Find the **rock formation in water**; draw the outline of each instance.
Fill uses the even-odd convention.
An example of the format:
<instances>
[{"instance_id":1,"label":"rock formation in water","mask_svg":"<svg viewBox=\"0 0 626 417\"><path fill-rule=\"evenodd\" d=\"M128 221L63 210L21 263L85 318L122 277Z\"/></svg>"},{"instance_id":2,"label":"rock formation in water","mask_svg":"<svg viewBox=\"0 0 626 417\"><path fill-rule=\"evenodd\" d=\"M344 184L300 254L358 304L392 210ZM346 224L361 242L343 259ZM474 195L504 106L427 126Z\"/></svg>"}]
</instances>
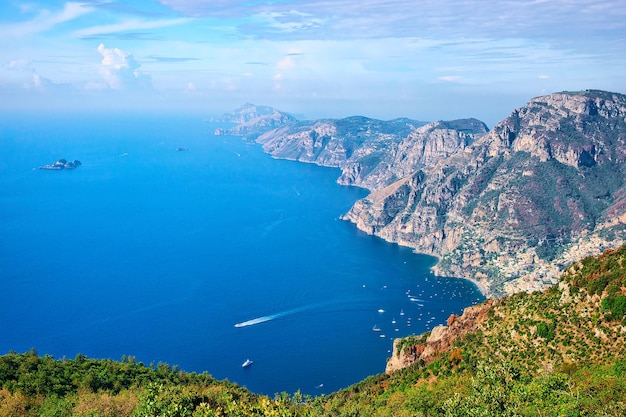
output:
<instances>
[{"instance_id":1,"label":"rock formation in water","mask_svg":"<svg viewBox=\"0 0 626 417\"><path fill-rule=\"evenodd\" d=\"M59 159L53 163L44 165L39 167L39 169L48 170L57 170L70 169L74 169L81 165L81 162L78 160L68 161L64 159Z\"/></svg>"},{"instance_id":2,"label":"rock formation in water","mask_svg":"<svg viewBox=\"0 0 626 417\"><path fill-rule=\"evenodd\" d=\"M341 168L340 183L365 187L373 192L356 203L343 218L355 223L360 230L440 258L435 270L438 274L476 279L492 295L539 289L555 283L562 267L577 259L623 243L626 229L626 95L587 89L581 92L563 92L535 98L489 130L483 123L474 119L428 123L401 119L385 122L360 117L304 122L281 121L281 127L256 131L256 139L272 156ZM253 125L248 123L247 132L255 132Z\"/></svg>"}]
</instances>

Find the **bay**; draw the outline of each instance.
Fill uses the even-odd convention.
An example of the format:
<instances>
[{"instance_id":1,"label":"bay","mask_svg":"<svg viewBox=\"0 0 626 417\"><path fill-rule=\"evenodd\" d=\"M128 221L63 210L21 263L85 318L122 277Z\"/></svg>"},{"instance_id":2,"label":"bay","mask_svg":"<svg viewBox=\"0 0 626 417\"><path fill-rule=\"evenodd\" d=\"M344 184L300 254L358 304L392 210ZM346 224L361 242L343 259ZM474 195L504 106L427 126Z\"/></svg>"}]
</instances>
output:
<instances>
[{"instance_id":1,"label":"bay","mask_svg":"<svg viewBox=\"0 0 626 417\"><path fill-rule=\"evenodd\" d=\"M429 271L435 260L362 233L338 217L367 192L363 189L336 185L339 170L271 158L258 146L234 137L212 135L219 124L203 122L201 115L155 114L35 114L17 113L0 116L0 352L36 350L41 354L72 358L79 353L92 357L118 359L127 354L147 364L167 363L188 371L207 372L219 379L226 378L259 393L296 392L326 394L383 371L395 337L422 333L484 298L474 285L462 279L435 277ZM47 171L36 168L61 158L83 162L76 170ZM244 369L241 365L249 357L254 364Z\"/></svg>"}]
</instances>

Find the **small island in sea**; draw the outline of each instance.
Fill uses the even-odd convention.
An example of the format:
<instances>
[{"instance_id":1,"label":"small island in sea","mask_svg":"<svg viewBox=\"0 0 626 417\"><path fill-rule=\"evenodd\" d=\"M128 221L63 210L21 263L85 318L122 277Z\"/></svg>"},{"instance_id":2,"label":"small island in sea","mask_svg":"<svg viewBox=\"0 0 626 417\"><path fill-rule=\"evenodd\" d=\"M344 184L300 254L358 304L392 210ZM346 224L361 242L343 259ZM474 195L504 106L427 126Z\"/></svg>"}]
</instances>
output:
<instances>
[{"instance_id":1,"label":"small island in sea","mask_svg":"<svg viewBox=\"0 0 626 417\"><path fill-rule=\"evenodd\" d=\"M53 163L44 165L39 167L39 169L51 170L74 169L82 164L79 160L68 161L64 159L59 159Z\"/></svg>"}]
</instances>

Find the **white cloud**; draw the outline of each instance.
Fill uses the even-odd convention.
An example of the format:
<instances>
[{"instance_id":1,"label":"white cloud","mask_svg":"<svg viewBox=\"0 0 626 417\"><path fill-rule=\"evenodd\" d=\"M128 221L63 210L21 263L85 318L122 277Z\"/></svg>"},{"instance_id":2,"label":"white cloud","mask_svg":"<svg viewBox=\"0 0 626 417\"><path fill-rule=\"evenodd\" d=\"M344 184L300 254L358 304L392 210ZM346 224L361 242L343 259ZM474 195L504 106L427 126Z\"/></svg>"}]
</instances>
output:
<instances>
[{"instance_id":1,"label":"white cloud","mask_svg":"<svg viewBox=\"0 0 626 417\"><path fill-rule=\"evenodd\" d=\"M95 8L85 3L67 2L62 11L52 12L45 9L38 12L36 16L30 20L17 23L0 25L0 36L7 38L20 38L32 34L48 31L58 25L75 19L86 14L93 12Z\"/></svg>"},{"instance_id":2,"label":"white cloud","mask_svg":"<svg viewBox=\"0 0 626 417\"><path fill-rule=\"evenodd\" d=\"M279 38L291 37L301 39L348 39L393 36L401 37L416 36L459 38L468 36L489 37L521 37L572 40L572 26L581 34L601 37L604 32L612 31L618 34L626 29L626 3L622 0L607 0L600 3L596 0L505 1L447 0L412 2L401 0L344 0L340 1L324 0L300 0L244 2L240 0L161 0L161 3L184 15L226 17L255 22L249 25L241 25L240 30L258 37Z\"/></svg>"},{"instance_id":3,"label":"white cloud","mask_svg":"<svg viewBox=\"0 0 626 417\"><path fill-rule=\"evenodd\" d=\"M53 81L48 78L41 75L36 71L32 70L29 80L22 85L23 90L27 90L50 93L59 94L63 94L68 92L72 90L71 86L68 84Z\"/></svg>"},{"instance_id":4,"label":"white cloud","mask_svg":"<svg viewBox=\"0 0 626 417\"><path fill-rule=\"evenodd\" d=\"M156 29L176 25L184 24L189 22L193 19L187 18L177 18L175 19L149 20L133 19L126 19L116 23L105 25L94 26L76 31L73 35L83 38L98 35L110 34L128 31L132 31L152 29Z\"/></svg>"},{"instance_id":5,"label":"white cloud","mask_svg":"<svg viewBox=\"0 0 626 417\"><path fill-rule=\"evenodd\" d=\"M317 18L309 13L302 13L295 10L290 10L283 12L263 12L254 16L254 19L261 22L274 30L274 31L284 33L305 31L319 28L325 25L327 19L321 18Z\"/></svg>"},{"instance_id":6,"label":"white cloud","mask_svg":"<svg viewBox=\"0 0 626 417\"><path fill-rule=\"evenodd\" d=\"M52 81L44 77L41 77L38 73L34 72L33 74L32 81L32 86L38 89L45 89L46 87L50 87L53 84Z\"/></svg>"},{"instance_id":7,"label":"white cloud","mask_svg":"<svg viewBox=\"0 0 626 417\"><path fill-rule=\"evenodd\" d=\"M291 69L295 67L295 63L293 59L289 56L284 58L277 63L277 68L282 69Z\"/></svg>"},{"instance_id":8,"label":"white cloud","mask_svg":"<svg viewBox=\"0 0 626 417\"><path fill-rule=\"evenodd\" d=\"M143 88L149 87L150 83L150 77L139 70L140 65L131 54L123 51L118 48L107 48L102 42L97 49L102 56L101 67L101 73L107 86L114 90L119 90Z\"/></svg>"},{"instance_id":9,"label":"white cloud","mask_svg":"<svg viewBox=\"0 0 626 417\"><path fill-rule=\"evenodd\" d=\"M24 59L15 59L17 60L12 60L5 64L4 67L5 68L9 70L19 71L30 70L32 69L28 60Z\"/></svg>"},{"instance_id":10,"label":"white cloud","mask_svg":"<svg viewBox=\"0 0 626 417\"><path fill-rule=\"evenodd\" d=\"M445 75L447 76L442 76L438 77L438 80L442 81L451 82L457 82L461 80L462 78L461 76L455 75Z\"/></svg>"}]
</instances>

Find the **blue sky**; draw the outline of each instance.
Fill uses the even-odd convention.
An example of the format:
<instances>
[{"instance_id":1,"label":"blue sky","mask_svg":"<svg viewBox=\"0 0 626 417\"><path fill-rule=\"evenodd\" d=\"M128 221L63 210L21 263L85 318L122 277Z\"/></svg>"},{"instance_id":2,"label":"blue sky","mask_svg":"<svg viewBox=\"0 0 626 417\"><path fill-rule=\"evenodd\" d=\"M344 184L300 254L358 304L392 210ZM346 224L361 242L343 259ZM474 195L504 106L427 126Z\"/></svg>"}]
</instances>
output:
<instances>
[{"instance_id":1,"label":"blue sky","mask_svg":"<svg viewBox=\"0 0 626 417\"><path fill-rule=\"evenodd\" d=\"M5 109L125 109L187 111L218 115L247 102L269 105L312 118L362 115L384 119L403 117L430 120L476 117L492 125L535 96L558 91L594 88L626 93L626 1L587 0L481 1L451 0L420 1L392 0L138 0L129 1L89 0L80 2L4 0L0 5L0 106Z\"/></svg>"}]
</instances>

